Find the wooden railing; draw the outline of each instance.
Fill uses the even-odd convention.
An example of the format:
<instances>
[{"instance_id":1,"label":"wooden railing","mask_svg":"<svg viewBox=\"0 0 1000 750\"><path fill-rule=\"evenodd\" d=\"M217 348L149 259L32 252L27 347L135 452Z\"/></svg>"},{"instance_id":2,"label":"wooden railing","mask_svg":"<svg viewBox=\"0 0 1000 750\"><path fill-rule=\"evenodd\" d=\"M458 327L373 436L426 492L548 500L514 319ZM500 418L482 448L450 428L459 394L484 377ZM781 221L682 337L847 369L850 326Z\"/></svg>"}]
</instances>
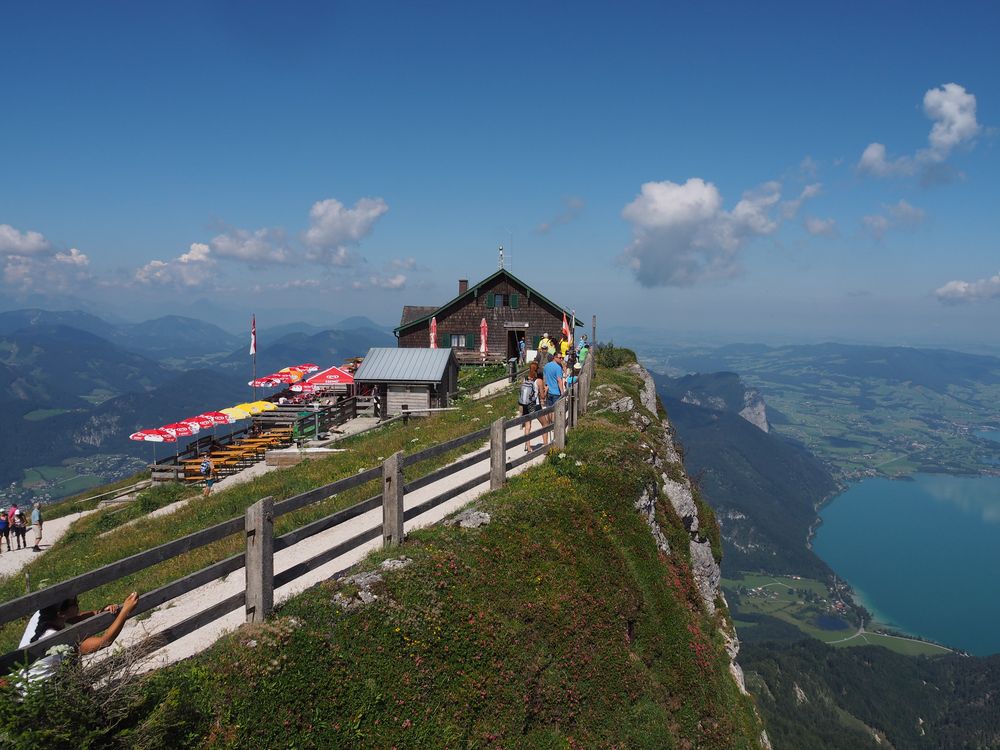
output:
<instances>
[{"instance_id":1,"label":"wooden railing","mask_svg":"<svg viewBox=\"0 0 1000 750\"><path fill-rule=\"evenodd\" d=\"M503 486L508 472L539 456L549 448L565 448L567 430L575 425L578 414L585 413L594 363L588 358L578 383L553 406L510 420L498 419L490 426L406 456L400 451L389 457L382 465L277 502L268 496L249 507L243 517L236 517L10 601L0 604L0 624L20 619L44 607L117 580L238 533L246 534L245 550L141 595L132 616L140 614L245 567L245 589L151 636L154 648L162 647L244 606L248 622L260 622L273 611L274 590L381 536L386 546L398 545L404 539L404 523L488 481L492 490ZM378 508L382 508L382 522L274 575L273 554ZM382 478L382 489L368 499L314 521L278 537L273 536L274 519ZM72 644L109 627L114 617L104 612L21 649L0 656L0 670L37 658L56 644ZM490 470L441 492L415 506L404 509L404 497L488 458ZM407 482L403 469L488 438L490 446ZM552 431L552 444L533 449L511 460L506 460L506 451ZM553 421L507 442L505 430L553 414Z\"/></svg>"}]
</instances>

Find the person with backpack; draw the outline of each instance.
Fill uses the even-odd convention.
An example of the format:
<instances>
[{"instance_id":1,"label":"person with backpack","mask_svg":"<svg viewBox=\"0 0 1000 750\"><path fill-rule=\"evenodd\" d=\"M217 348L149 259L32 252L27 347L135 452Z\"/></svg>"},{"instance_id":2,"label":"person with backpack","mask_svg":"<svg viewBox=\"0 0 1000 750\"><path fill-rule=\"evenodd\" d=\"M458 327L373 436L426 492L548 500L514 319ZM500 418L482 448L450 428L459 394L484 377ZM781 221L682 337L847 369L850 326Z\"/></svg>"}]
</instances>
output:
<instances>
[{"instance_id":1,"label":"person with backpack","mask_svg":"<svg viewBox=\"0 0 1000 750\"><path fill-rule=\"evenodd\" d=\"M203 496L207 498L210 494L215 480L214 473L214 465L209 454L205 453L199 468L200 473L204 478L204 483Z\"/></svg>"},{"instance_id":2,"label":"person with backpack","mask_svg":"<svg viewBox=\"0 0 1000 750\"><path fill-rule=\"evenodd\" d=\"M518 402L521 407L522 416L527 416L540 409L540 402L538 386L538 361L532 361L529 367L529 371L520 387ZM529 452L531 448L528 437L532 420L528 419L523 425L523 429L525 437L525 452Z\"/></svg>"},{"instance_id":3,"label":"person with backpack","mask_svg":"<svg viewBox=\"0 0 1000 750\"><path fill-rule=\"evenodd\" d=\"M26 538L27 524L27 520L23 511L15 505L13 507L13 521L12 525L15 535L17 549L27 548Z\"/></svg>"},{"instance_id":4,"label":"person with backpack","mask_svg":"<svg viewBox=\"0 0 1000 750\"><path fill-rule=\"evenodd\" d=\"M0 510L0 547L5 539L6 543L7 551L11 552L10 541L10 528L9 519L6 511Z\"/></svg>"}]
</instances>

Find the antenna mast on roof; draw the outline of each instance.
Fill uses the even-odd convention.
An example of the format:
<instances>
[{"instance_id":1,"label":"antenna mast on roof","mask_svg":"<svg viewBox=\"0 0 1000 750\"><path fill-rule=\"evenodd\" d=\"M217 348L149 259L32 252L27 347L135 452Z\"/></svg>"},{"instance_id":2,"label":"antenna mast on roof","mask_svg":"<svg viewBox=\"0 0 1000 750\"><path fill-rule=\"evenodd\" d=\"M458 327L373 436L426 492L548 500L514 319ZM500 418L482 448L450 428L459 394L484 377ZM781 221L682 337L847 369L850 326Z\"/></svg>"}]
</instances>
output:
<instances>
[{"instance_id":1,"label":"antenna mast on roof","mask_svg":"<svg viewBox=\"0 0 1000 750\"><path fill-rule=\"evenodd\" d=\"M498 269L501 270L504 268L504 248L500 244L498 252Z\"/></svg>"}]
</instances>

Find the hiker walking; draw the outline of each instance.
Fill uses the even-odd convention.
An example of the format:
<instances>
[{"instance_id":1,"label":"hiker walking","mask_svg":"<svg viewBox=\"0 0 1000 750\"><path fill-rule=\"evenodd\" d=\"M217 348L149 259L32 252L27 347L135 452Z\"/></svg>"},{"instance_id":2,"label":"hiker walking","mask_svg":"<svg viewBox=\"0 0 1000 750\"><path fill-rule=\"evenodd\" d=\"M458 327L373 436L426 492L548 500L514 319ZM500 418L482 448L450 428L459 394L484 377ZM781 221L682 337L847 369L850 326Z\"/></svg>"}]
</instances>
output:
<instances>
[{"instance_id":1,"label":"hiker walking","mask_svg":"<svg viewBox=\"0 0 1000 750\"><path fill-rule=\"evenodd\" d=\"M203 497L208 497L210 494L215 481L214 471L215 472L214 462L211 459L210 454L205 453L199 468L200 473L204 479Z\"/></svg>"},{"instance_id":2,"label":"hiker walking","mask_svg":"<svg viewBox=\"0 0 1000 750\"><path fill-rule=\"evenodd\" d=\"M27 520L22 509L15 504L12 507L12 511L10 517L12 527L15 534L16 546L17 549L27 548L26 540Z\"/></svg>"},{"instance_id":3,"label":"hiker walking","mask_svg":"<svg viewBox=\"0 0 1000 750\"><path fill-rule=\"evenodd\" d=\"M0 510L0 546L2 546L3 541L6 541L6 548L9 553L11 549L10 544L10 525L7 512Z\"/></svg>"},{"instance_id":4,"label":"hiker walking","mask_svg":"<svg viewBox=\"0 0 1000 750\"><path fill-rule=\"evenodd\" d=\"M35 502L33 508L31 515L31 521L34 532L34 545L31 549L35 552L41 552L40 543L42 536L42 529L43 523L41 511L41 502Z\"/></svg>"},{"instance_id":5,"label":"hiker walking","mask_svg":"<svg viewBox=\"0 0 1000 750\"><path fill-rule=\"evenodd\" d=\"M528 416L541 409L538 384L538 364L536 360L529 365L529 370L520 387L518 402L521 407L523 416ZM529 452L533 448L529 443L528 437L532 420L528 419L523 425L523 430L525 438L525 452Z\"/></svg>"}]
</instances>

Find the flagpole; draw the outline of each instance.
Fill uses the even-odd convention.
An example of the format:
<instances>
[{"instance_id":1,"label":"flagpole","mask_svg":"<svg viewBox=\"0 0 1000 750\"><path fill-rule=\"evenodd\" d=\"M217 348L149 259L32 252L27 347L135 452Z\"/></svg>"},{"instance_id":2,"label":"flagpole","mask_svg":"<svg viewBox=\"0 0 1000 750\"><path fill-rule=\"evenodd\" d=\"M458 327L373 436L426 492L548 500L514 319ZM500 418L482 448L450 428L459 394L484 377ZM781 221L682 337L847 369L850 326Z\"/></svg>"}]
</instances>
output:
<instances>
[{"instance_id":1,"label":"flagpole","mask_svg":"<svg viewBox=\"0 0 1000 750\"><path fill-rule=\"evenodd\" d=\"M256 338L255 314L252 314L251 331L251 337L250 352L252 356L252 381L251 385L252 389L252 401L256 402Z\"/></svg>"}]
</instances>

